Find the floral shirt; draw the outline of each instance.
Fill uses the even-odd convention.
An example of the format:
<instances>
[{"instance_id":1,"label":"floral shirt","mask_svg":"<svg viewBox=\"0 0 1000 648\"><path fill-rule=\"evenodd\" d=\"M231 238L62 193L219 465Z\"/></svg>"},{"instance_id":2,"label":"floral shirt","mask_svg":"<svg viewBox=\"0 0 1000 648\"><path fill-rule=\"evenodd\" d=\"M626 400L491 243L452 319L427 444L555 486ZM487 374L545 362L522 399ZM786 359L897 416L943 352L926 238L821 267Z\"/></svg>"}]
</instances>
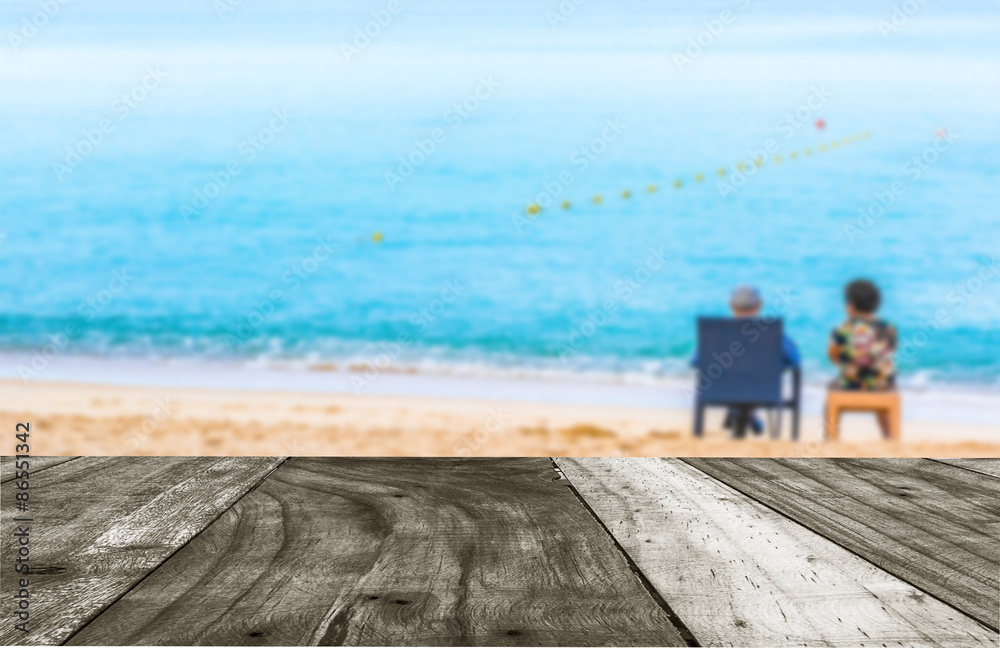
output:
<instances>
[{"instance_id":1,"label":"floral shirt","mask_svg":"<svg viewBox=\"0 0 1000 648\"><path fill-rule=\"evenodd\" d=\"M897 332L894 326L882 320L874 318L853 318L834 329L831 336L831 343L840 348L839 361L840 374L835 384L842 389L865 390L883 390L895 388L895 368L892 355L897 345Z\"/></svg>"}]
</instances>

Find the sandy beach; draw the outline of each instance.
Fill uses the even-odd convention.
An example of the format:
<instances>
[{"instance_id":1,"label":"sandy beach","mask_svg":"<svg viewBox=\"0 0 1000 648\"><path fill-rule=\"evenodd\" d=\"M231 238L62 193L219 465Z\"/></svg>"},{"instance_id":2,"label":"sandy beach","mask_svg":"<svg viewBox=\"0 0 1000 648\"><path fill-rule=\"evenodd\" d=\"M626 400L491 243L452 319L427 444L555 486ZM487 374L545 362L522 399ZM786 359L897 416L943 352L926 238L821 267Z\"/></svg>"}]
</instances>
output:
<instances>
[{"instance_id":1,"label":"sandy beach","mask_svg":"<svg viewBox=\"0 0 1000 648\"><path fill-rule=\"evenodd\" d=\"M845 418L840 442L823 443L820 417L806 411L799 443L788 441L787 417L783 441L756 437L736 442L721 430L719 411L709 417L705 439L695 440L691 435L691 413L686 408L564 402L537 402L499 398L333 393L298 391L177 387L167 384L144 386L0 380L0 429L9 429L3 452L12 454L15 422L28 421L32 425L31 452L35 455L311 455L374 456L667 456L1000 457L1000 428L988 425L927 420L905 420L902 443L879 441L873 420L863 415Z\"/></svg>"}]
</instances>

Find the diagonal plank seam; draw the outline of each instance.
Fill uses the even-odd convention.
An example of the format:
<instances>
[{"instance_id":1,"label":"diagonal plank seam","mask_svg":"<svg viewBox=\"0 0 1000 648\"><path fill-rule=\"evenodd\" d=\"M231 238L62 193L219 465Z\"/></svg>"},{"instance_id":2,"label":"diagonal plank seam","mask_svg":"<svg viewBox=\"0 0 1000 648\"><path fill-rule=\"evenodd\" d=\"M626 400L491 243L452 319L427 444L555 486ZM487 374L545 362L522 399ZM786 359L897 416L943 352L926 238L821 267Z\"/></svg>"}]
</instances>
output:
<instances>
[{"instance_id":1,"label":"diagonal plank seam","mask_svg":"<svg viewBox=\"0 0 1000 648\"><path fill-rule=\"evenodd\" d=\"M51 464L35 470L30 470L31 476L57 466L62 466L81 457L75 456L63 461L55 464ZM0 484L4 484L11 481L15 480L17 476L12 476L1 480L0 479Z\"/></svg>"},{"instance_id":2,"label":"diagonal plank seam","mask_svg":"<svg viewBox=\"0 0 1000 648\"><path fill-rule=\"evenodd\" d=\"M784 512L755 497L752 493L736 485L726 482L722 482L685 458L677 458L681 461L712 479L716 479L750 499L796 524L822 537L877 568L889 574L931 598L938 600L954 610L959 614L976 622L995 633L999 631L997 627L985 621L962 610L951 603L936 596L901 575L887 569L871 560L866 556L839 542L833 537L807 525Z\"/></svg>"},{"instance_id":3,"label":"diagonal plank seam","mask_svg":"<svg viewBox=\"0 0 1000 648\"><path fill-rule=\"evenodd\" d=\"M254 484L238 497L227 507L223 509L212 519L186 541L178 546L138 580L108 603L97 611L63 640L60 645L66 645L78 634L110 608L142 583L171 559L175 555L198 537L219 520L222 516L259 487L279 468L288 461L289 457L282 457L280 462L261 476Z\"/></svg>"},{"instance_id":4,"label":"diagonal plank seam","mask_svg":"<svg viewBox=\"0 0 1000 648\"><path fill-rule=\"evenodd\" d=\"M971 468L964 464L950 463L952 462L944 461L937 459L930 458L927 460L943 465L967 471L979 475L992 478L997 479L996 475L978 470L974 468Z\"/></svg>"},{"instance_id":5,"label":"diagonal plank seam","mask_svg":"<svg viewBox=\"0 0 1000 648\"><path fill-rule=\"evenodd\" d=\"M566 485L582 506L600 527L625 560L629 568L635 575L650 596L664 612L686 643L689 648L696 648L701 646L696 637L644 574L630 555L606 525L559 467L554 458L550 457L554 469L560 480L565 480Z\"/></svg>"}]
</instances>

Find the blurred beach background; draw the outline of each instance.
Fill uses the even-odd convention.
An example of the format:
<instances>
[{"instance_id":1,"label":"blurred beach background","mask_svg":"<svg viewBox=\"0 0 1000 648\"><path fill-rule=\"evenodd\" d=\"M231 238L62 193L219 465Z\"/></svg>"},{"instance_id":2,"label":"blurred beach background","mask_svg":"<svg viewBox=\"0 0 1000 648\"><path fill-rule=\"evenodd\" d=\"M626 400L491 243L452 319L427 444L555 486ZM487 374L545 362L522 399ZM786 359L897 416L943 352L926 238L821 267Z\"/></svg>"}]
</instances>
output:
<instances>
[{"instance_id":1,"label":"blurred beach background","mask_svg":"<svg viewBox=\"0 0 1000 648\"><path fill-rule=\"evenodd\" d=\"M857 276L871 277L884 289L883 315L899 326L907 438L999 440L1000 422L1000 228L997 223L1000 128L999 4L983 2L691 2L591 1L259 3L252 0L11 2L0 4L0 142L0 410L7 416L64 414L61 453L98 448L71 444L84 420L97 421L92 443L118 454L122 439L152 417L156 400L195 387L233 404L273 394L336 394L338 411L375 401L411 420L398 398L434 403L443 419L464 400L484 404L451 432L466 435L485 425L489 401L542 405L549 414L525 414L517 430L548 419L617 431L626 411L643 412L634 434L688 432L696 315L725 313L730 287L753 282L804 354L807 415L817 414L833 367L824 359L829 330L843 319L842 285ZM128 412L104 409L66 383L126 386L144 390ZM166 424L157 420L134 451L171 451ZM607 417L575 415L583 406L611 408ZM482 442L469 452L505 452ZM233 451L191 443L196 452ZM205 421L226 418L221 403ZM432 453L453 454L451 441ZM820 434L812 417L807 438Z\"/></svg>"}]
</instances>

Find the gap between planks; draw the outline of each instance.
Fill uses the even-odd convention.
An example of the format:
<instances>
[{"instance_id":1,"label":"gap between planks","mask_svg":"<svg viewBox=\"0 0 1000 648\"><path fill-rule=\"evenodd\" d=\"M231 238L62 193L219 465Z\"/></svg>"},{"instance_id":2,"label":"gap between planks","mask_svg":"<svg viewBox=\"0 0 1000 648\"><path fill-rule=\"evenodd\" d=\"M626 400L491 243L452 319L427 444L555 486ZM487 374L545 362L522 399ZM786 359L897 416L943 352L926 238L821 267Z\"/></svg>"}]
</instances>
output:
<instances>
[{"instance_id":1,"label":"gap between planks","mask_svg":"<svg viewBox=\"0 0 1000 648\"><path fill-rule=\"evenodd\" d=\"M76 456L64 457L50 457L40 456L38 457L30 457L29 462L42 461L43 465L38 468L29 468L29 472L32 476L51 468L61 465L80 458ZM5 466L11 466L11 476L0 478L0 485L12 481L16 478L16 461L15 456L9 455L3 456Z\"/></svg>"},{"instance_id":2,"label":"gap between planks","mask_svg":"<svg viewBox=\"0 0 1000 648\"><path fill-rule=\"evenodd\" d=\"M163 566L176 554L202 534L235 505L253 492L262 484L279 468L288 461L289 456L281 457L279 462L264 474L248 489L228 506L220 510L217 515L204 525L202 529L178 546L168 555L142 577L105 605L93 613L90 617L63 640L59 645L66 645L77 635L108 609L137 587Z\"/></svg>"},{"instance_id":3,"label":"gap between planks","mask_svg":"<svg viewBox=\"0 0 1000 648\"><path fill-rule=\"evenodd\" d=\"M755 493L754 489L744 486L740 480L723 478L711 472L713 460L678 458L683 463L741 494L751 500L796 524L801 526L839 546L850 553L897 578L917 590L940 601L957 612L975 620L994 633L998 633L997 620L985 618L971 610L963 609L962 605L954 601L945 593L933 591L939 583L920 584L902 570L881 562L862 547L857 547L834 533L826 531L807 519L802 519L791 512L768 502L763 491ZM962 470L985 477L991 476L976 470L944 461L929 460L950 469ZM715 463L734 461L730 459L717 459ZM782 463L782 459L764 459L771 462ZM753 459L736 459L735 461L758 461ZM832 459L823 461L850 461ZM703 467L703 462L709 464L707 469ZM811 460L801 459L797 461L807 462ZM891 458L881 461L893 461Z\"/></svg>"},{"instance_id":4,"label":"gap between planks","mask_svg":"<svg viewBox=\"0 0 1000 648\"><path fill-rule=\"evenodd\" d=\"M122 644L225 645L252 643L263 645L306 645L329 642L350 645L686 645L682 636L635 576L625 558L567 488L554 479L551 461L541 457L481 459L294 458L73 639L73 643L92 645Z\"/></svg>"},{"instance_id":5,"label":"gap between planks","mask_svg":"<svg viewBox=\"0 0 1000 648\"><path fill-rule=\"evenodd\" d=\"M616 548L623 556L630 569L636 576L650 596L664 612L677 629L689 648L697 648L701 646L697 639L643 572L629 553L621 544L602 519L579 492L559 466L554 457L549 457L554 469L558 476L560 481L564 481L569 490L605 533Z\"/></svg>"},{"instance_id":6,"label":"gap between planks","mask_svg":"<svg viewBox=\"0 0 1000 648\"><path fill-rule=\"evenodd\" d=\"M982 475L995 478L1000 478L1000 459L992 459L988 458L976 459L930 459L930 461L962 469Z\"/></svg>"},{"instance_id":7,"label":"gap between planks","mask_svg":"<svg viewBox=\"0 0 1000 648\"><path fill-rule=\"evenodd\" d=\"M579 479L580 494L616 529L612 531L665 598L670 601L698 636L711 645L803 645L803 641L816 642L820 635L831 645L909 645L913 642L940 646L995 645L997 635L979 621L964 614L952 618L954 608L889 573L768 506L685 463L650 459L559 459L561 469L575 483ZM663 476L668 489L659 494L648 486ZM792 552L776 562L771 550ZM775 605L782 616L761 614ZM732 508L739 509L738 522L731 519ZM846 565L837 556L852 558L853 565ZM711 491L700 495L698 481ZM722 507L712 520L716 500ZM856 631L845 622L859 624Z\"/></svg>"}]
</instances>

